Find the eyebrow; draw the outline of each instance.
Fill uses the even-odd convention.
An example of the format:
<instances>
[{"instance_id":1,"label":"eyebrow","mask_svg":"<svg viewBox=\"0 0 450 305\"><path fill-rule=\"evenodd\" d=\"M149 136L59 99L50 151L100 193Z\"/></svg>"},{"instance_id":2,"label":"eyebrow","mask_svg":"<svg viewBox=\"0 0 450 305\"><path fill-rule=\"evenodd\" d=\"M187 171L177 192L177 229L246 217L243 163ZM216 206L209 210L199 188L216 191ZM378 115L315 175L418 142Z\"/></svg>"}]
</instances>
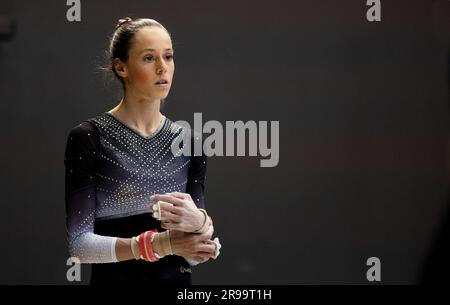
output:
<instances>
[{"instance_id":1,"label":"eyebrow","mask_svg":"<svg viewBox=\"0 0 450 305\"><path fill-rule=\"evenodd\" d=\"M149 48L148 48L143 50L142 49L141 53L148 51L154 52L157 50ZM164 51L173 51L173 49L171 48L168 48L164 49Z\"/></svg>"}]
</instances>

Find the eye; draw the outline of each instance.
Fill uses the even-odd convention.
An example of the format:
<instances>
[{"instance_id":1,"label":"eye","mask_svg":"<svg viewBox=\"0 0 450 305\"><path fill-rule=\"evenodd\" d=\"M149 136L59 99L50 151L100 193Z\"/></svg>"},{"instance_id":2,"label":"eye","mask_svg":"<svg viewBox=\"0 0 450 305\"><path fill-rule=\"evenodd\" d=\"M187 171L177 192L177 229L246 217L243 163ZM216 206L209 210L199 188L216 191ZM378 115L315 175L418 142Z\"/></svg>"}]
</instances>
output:
<instances>
[{"instance_id":1,"label":"eye","mask_svg":"<svg viewBox=\"0 0 450 305\"><path fill-rule=\"evenodd\" d=\"M149 55L147 55L144 57L144 61L152 61L153 59L153 57Z\"/></svg>"},{"instance_id":2,"label":"eye","mask_svg":"<svg viewBox=\"0 0 450 305\"><path fill-rule=\"evenodd\" d=\"M174 57L173 54L168 54L170 55L166 55L166 60L170 61L173 60Z\"/></svg>"}]
</instances>

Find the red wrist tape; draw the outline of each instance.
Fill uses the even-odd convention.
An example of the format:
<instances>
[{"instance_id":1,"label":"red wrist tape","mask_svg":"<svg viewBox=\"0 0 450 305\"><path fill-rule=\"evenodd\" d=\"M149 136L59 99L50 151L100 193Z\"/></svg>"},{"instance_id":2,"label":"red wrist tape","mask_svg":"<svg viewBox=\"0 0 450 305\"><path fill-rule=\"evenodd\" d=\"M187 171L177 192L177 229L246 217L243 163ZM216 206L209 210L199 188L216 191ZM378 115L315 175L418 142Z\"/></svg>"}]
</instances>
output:
<instances>
[{"instance_id":1,"label":"red wrist tape","mask_svg":"<svg viewBox=\"0 0 450 305\"><path fill-rule=\"evenodd\" d=\"M153 230L145 232L148 233L146 237L146 243L148 258L149 261L154 262L159 260L156 256L153 250L152 244L151 242L151 238L153 234L157 233L157 230L155 229Z\"/></svg>"},{"instance_id":2,"label":"red wrist tape","mask_svg":"<svg viewBox=\"0 0 450 305\"><path fill-rule=\"evenodd\" d=\"M156 229L153 230L144 232L139 235L139 245L143 259L146 261L154 262L159 260L154 253L151 241L151 238L153 234L157 233Z\"/></svg>"},{"instance_id":3,"label":"red wrist tape","mask_svg":"<svg viewBox=\"0 0 450 305\"><path fill-rule=\"evenodd\" d=\"M145 249L145 232L144 232L139 235L139 246L141 253L141 257L146 261L148 261L148 257L147 253Z\"/></svg>"}]
</instances>

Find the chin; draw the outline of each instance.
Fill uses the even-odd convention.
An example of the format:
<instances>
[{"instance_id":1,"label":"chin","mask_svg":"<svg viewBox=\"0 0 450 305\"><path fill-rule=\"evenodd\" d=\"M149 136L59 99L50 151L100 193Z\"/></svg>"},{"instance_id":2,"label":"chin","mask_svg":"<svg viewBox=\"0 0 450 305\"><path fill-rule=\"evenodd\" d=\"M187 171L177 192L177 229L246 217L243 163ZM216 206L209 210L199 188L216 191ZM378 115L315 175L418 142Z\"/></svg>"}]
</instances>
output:
<instances>
[{"instance_id":1,"label":"chin","mask_svg":"<svg viewBox=\"0 0 450 305\"><path fill-rule=\"evenodd\" d=\"M159 98L162 99L166 99L167 98L169 94L168 93L163 95Z\"/></svg>"},{"instance_id":2,"label":"chin","mask_svg":"<svg viewBox=\"0 0 450 305\"><path fill-rule=\"evenodd\" d=\"M159 100L167 98L168 94L157 94L159 95L152 94L148 94L150 95L146 95L147 99L155 100Z\"/></svg>"}]
</instances>

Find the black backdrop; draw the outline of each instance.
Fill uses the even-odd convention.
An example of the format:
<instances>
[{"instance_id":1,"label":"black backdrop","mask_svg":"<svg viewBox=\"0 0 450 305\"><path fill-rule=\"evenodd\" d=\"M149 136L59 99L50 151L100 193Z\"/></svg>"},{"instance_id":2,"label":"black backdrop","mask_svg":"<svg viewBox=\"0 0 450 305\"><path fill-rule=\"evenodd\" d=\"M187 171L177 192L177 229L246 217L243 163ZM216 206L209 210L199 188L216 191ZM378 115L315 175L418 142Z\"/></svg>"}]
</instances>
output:
<instances>
[{"instance_id":1,"label":"black backdrop","mask_svg":"<svg viewBox=\"0 0 450 305\"><path fill-rule=\"evenodd\" d=\"M448 196L446 149L448 131L450 14L450 1L382 1L382 22L367 22L365 0L251 1L193 0L187 1L131 1L82 0L81 22L68 22L66 0L26 1L5 0L0 3L0 15L16 23L14 38L0 41L1 219L0 284L66 284L67 254L65 234L63 154L68 131L83 120L115 106L120 98L120 91L99 73L109 36L117 19L124 16L138 16L154 18L166 26L173 36L176 67L174 83L163 111L172 120L193 120L193 112L202 112L204 120L280 121L280 162L276 168L261 168L257 157L210 157L207 178L206 203L223 246L220 258L195 268L192 282L201 284L366 284L366 259L374 255L381 260L382 283L419 283L425 278L433 279L442 266L436 258L445 258L445 216ZM89 266L84 266L81 283L89 282Z\"/></svg>"}]
</instances>

